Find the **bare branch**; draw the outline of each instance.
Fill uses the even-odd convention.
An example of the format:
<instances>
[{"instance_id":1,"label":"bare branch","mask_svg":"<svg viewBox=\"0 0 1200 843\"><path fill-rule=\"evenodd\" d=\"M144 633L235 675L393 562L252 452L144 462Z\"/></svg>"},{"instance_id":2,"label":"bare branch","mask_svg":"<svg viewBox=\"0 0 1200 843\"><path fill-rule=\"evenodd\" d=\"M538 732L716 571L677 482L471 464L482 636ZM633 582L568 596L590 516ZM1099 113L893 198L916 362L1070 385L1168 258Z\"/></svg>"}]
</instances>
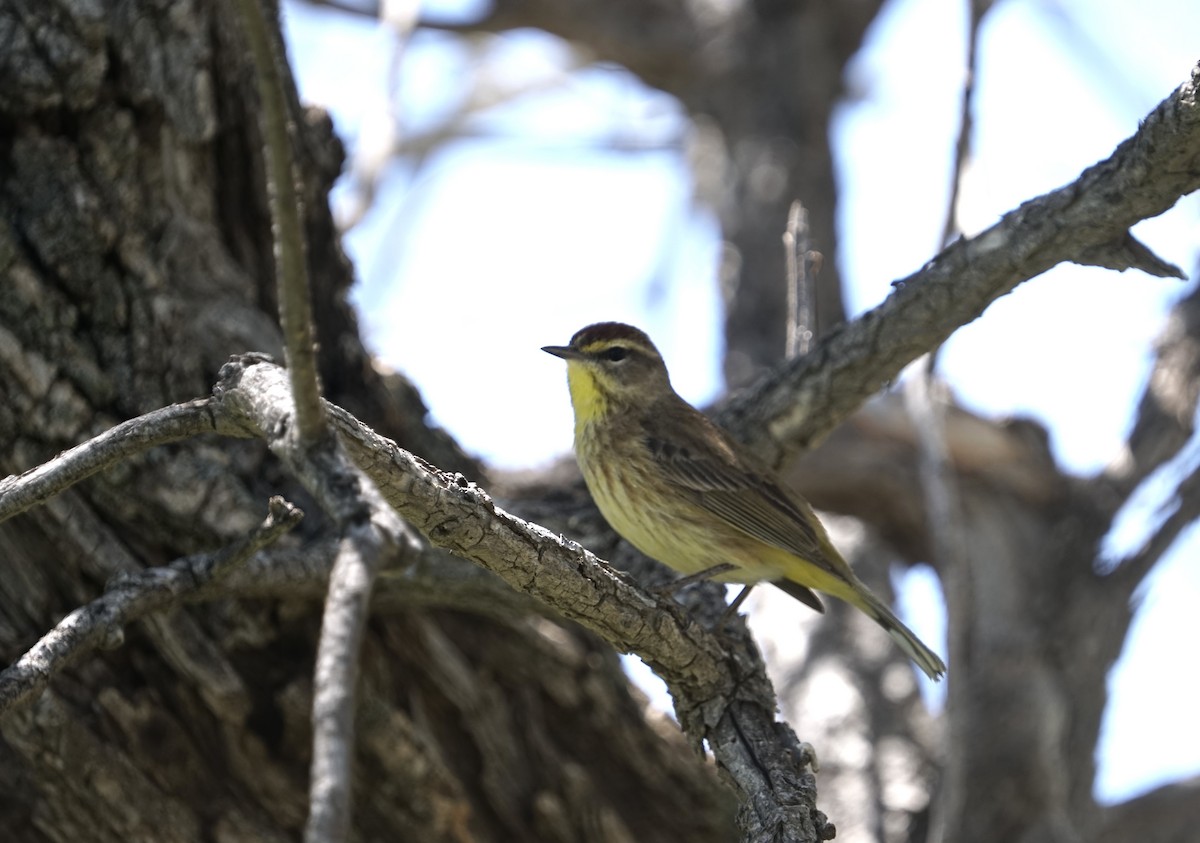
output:
<instances>
[{"instance_id":1,"label":"bare branch","mask_svg":"<svg viewBox=\"0 0 1200 843\"><path fill-rule=\"evenodd\" d=\"M785 357L789 359L801 355L807 354L812 341L817 335L815 323L817 286L814 279L809 277L809 230L806 211L798 199L791 206L783 239L785 251L787 294L787 327Z\"/></svg>"},{"instance_id":2,"label":"bare branch","mask_svg":"<svg viewBox=\"0 0 1200 843\"><path fill-rule=\"evenodd\" d=\"M947 402L937 395L939 384L932 372L924 371L906 381L904 390L905 408L912 418L912 429L916 435L917 472L925 505L929 533L933 549L932 563L944 573L955 568L954 561L965 559L967 544L961 533L962 516L956 475L947 434Z\"/></svg>"},{"instance_id":3,"label":"bare branch","mask_svg":"<svg viewBox=\"0 0 1200 843\"><path fill-rule=\"evenodd\" d=\"M569 66L545 74L539 79L504 85L488 68L482 56L477 57L471 78L463 81L467 89L461 101L435 125L416 131L395 121L384 138L359 145L351 161L348 184L352 195L340 208L337 214L338 229L344 232L356 226L373 206L377 191L391 161L400 157L413 167L415 177L435 153L453 141L493 136L495 132L472 124L488 112L535 94L562 88L570 81L572 72L588 67L593 59L582 55L572 55ZM402 44L409 32L401 32L396 36ZM468 44L480 52L480 45ZM405 23L417 24L413 19Z\"/></svg>"},{"instance_id":4,"label":"bare branch","mask_svg":"<svg viewBox=\"0 0 1200 843\"><path fill-rule=\"evenodd\" d=\"M244 539L215 553L183 558L165 566L113 577L104 595L71 613L33 647L0 674L0 717L6 716L36 698L56 675L77 659L98 647L111 650L123 642L125 625L143 616L175 604L205 586L217 581L289 530L304 516L300 511L279 497L270 499L267 519Z\"/></svg>"},{"instance_id":5,"label":"bare branch","mask_svg":"<svg viewBox=\"0 0 1200 843\"><path fill-rule=\"evenodd\" d=\"M959 132L956 144L950 195L941 240L941 247L945 248L959 231L957 220L963 175L970 155L973 120L974 93L978 67L978 42L982 19L991 6L992 0L968 0L969 19L968 24L966 73L960 103L960 117Z\"/></svg>"},{"instance_id":6,"label":"bare branch","mask_svg":"<svg viewBox=\"0 0 1200 843\"><path fill-rule=\"evenodd\" d=\"M351 526L342 540L332 574L323 617L315 670L313 709L313 754L310 779L310 812L304 838L311 843L325 843L347 839L351 825L350 792L360 648L364 633L374 578L382 559L391 549L384 532L367 523Z\"/></svg>"},{"instance_id":7,"label":"bare branch","mask_svg":"<svg viewBox=\"0 0 1200 843\"><path fill-rule=\"evenodd\" d=\"M1200 516L1200 467L1196 467L1180 484L1175 491L1176 507L1136 552L1118 563L1114 575L1127 593L1131 594L1161 558L1172 546L1184 529L1195 523Z\"/></svg>"},{"instance_id":8,"label":"bare branch","mask_svg":"<svg viewBox=\"0 0 1200 843\"><path fill-rule=\"evenodd\" d=\"M252 404L263 414L256 419L267 433L268 446L284 461L343 530L325 603L314 678L313 719L313 755L310 780L310 813L304 836L309 843L337 843L348 838L351 825L351 787L360 646L366 625L375 575L388 557L410 555L421 547L418 539L385 503L373 483L352 463L337 439L329 435L307 449L288 434L286 420L291 406L285 394L271 393Z\"/></svg>"},{"instance_id":9,"label":"bare branch","mask_svg":"<svg viewBox=\"0 0 1200 843\"><path fill-rule=\"evenodd\" d=\"M727 681L719 667L720 649L717 639L698 625L661 611L672 603L656 601L580 546L499 509L483 491L460 475L446 474L373 432L342 409L326 404L331 419L355 462L374 480L385 499L433 544L490 569L511 586L535 597L569 618L579 621L625 652L636 652L659 666L682 686L713 691ZM286 402L287 385L280 368L253 357L226 365L216 394L235 414L254 421L255 417L244 402L255 400Z\"/></svg>"},{"instance_id":10,"label":"bare branch","mask_svg":"<svg viewBox=\"0 0 1200 843\"><path fill-rule=\"evenodd\" d=\"M369 478L353 464L332 432L315 441L303 441L303 434L291 425L294 406L289 387L280 370L261 355L248 355L223 367L215 393L223 409L259 431L268 445L341 528L342 536L327 595L314 682L313 722L314 736L309 818L305 840L316 843L346 840L350 826L350 789L359 647L363 636L374 578L385 556L412 553L421 546L417 538L386 504ZM274 379L246 379L244 373L268 371L280 376Z\"/></svg>"},{"instance_id":11,"label":"bare branch","mask_svg":"<svg viewBox=\"0 0 1200 843\"><path fill-rule=\"evenodd\" d=\"M399 566L393 560L380 572L372 592L372 610L391 611L410 609L449 609L507 621L514 617L551 613L544 605L522 593L515 591L487 571L439 549L424 547L404 555ZM189 602L201 602L225 598L287 598L313 600L326 598L332 568L338 554L340 539L332 538L304 544L300 547L274 547L260 553L221 581L201 588L188 597Z\"/></svg>"},{"instance_id":12,"label":"bare branch","mask_svg":"<svg viewBox=\"0 0 1200 843\"><path fill-rule=\"evenodd\" d=\"M266 26L261 0L236 0L237 9L253 60L260 101L267 196L271 214L274 254L276 263L280 321L284 336L288 368L295 403L296 421L301 441L308 444L316 441L325 429L315 357L315 347L304 235L300 217L300 201L292 159L287 102L281 69L280 48Z\"/></svg>"},{"instance_id":13,"label":"bare branch","mask_svg":"<svg viewBox=\"0 0 1200 843\"><path fill-rule=\"evenodd\" d=\"M166 407L124 422L36 467L18 476L13 474L0 482L0 522L43 502L84 479L122 460L157 446L208 433L245 438L252 434L228 423L228 416L214 412L212 398L205 398Z\"/></svg>"},{"instance_id":14,"label":"bare branch","mask_svg":"<svg viewBox=\"0 0 1200 843\"><path fill-rule=\"evenodd\" d=\"M775 722L775 697L758 654L747 636L731 654L719 639L669 601L654 598L577 545L497 508L484 492L461 476L445 474L370 430L340 408L326 404L327 414L355 461L373 479L389 504L434 544L489 569L510 584L600 635L620 651L638 653L670 686L680 723L697 746L707 740L716 758L742 792L746 807L743 818L748 840L816 840L830 833L814 802L815 785L790 730ZM253 424L277 425L289 405L285 375L260 357L249 356L227 363L215 393L231 412Z\"/></svg>"},{"instance_id":15,"label":"bare branch","mask_svg":"<svg viewBox=\"0 0 1200 843\"><path fill-rule=\"evenodd\" d=\"M1155 470L1178 454L1194 433L1194 417L1200 398L1200 287L1188 293L1172 309L1166 326L1156 343L1157 349L1156 359L1137 409L1137 416L1123 454L1095 481L1111 488L1109 504L1113 512Z\"/></svg>"},{"instance_id":16,"label":"bare branch","mask_svg":"<svg viewBox=\"0 0 1200 843\"><path fill-rule=\"evenodd\" d=\"M1198 65L1185 83L1145 118L1136 134L1121 144L1110 158L1086 170L1074 183L1028 202L974 238L956 241L919 272L895 284L895 291L883 304L832 334L811 353L773 371L732 401L721 415L721 421L778 467L787 453L808 448L918 356L944 341L954 330L978 317L993 300L1064 260L1095 263L1095 250L1125 243L1130 225L1169 209L1180 197L1200 188L1200 69Z\"/></svg>"}]
</instances>

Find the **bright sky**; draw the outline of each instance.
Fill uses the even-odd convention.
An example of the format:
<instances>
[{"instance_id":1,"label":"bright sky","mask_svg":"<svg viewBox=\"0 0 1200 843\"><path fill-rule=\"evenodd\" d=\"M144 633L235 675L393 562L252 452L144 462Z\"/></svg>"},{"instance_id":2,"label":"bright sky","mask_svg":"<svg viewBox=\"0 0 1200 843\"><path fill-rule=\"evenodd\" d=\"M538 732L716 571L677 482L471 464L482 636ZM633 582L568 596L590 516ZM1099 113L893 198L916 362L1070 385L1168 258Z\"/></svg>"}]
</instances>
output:
<instances>
[{"instance_id":1,"label":"bright sky","mask_svg":"<svg viewBox=\"0 0 1200 843\"><path fill-rule=\"evenodd\" d=\"M665 355L676 389L701 404L720 394L720 318L715 278L719 232L709 212L692 204L688 171L676 148L689 126L675 102L614 68L565 73L570 54L554 40L526 32L489 42L488 82L502 89L537 81L546 87L469 124L472 136L443 148L416 174L394 163L386 169L378 204L346 238L361 281L356 293L369 343L382 358L417 381L437 421L491 464L512 467L538 464L570 450L571 418L561 364L539 351L590 322L616 318L646 328ZM975 155L965 183L961 223L970 234L1024 201L1070 181L1136 129L1137 121L1184 79L1199 56L1200 5L1191 0L1006 0L988 15L980 47ZM1153 339L1184 283L1065 265L1021 287L951 339L942 356L943 371L966 406L987 415L1031 414L1049 427L1059 461L1078 473L1094 472L1116 456L1149 366ZM833 130L839 165L842 269L851 309L859 313L885 298L891 281L917 269L936 252L945 209L965 54L963 2L891 0L850 69L849 86L860 96L841 110ZM1193 533L1156 570L1111 683L1112 696L1099 752L1098 797L1112 801L1200 770L1200 671L1180 668L1179 645L1195 638L1187 621L1200 601L1200 544ZM423 33L410 44L392 84L394 38L369 21L288 3L287 32L303 99L329 108L347 145L372 145L393 112L416 134L453 110L472 61L451 38ZM1191 273L1196 267L1200 202L1194 196L1135 232L1161 255ZM1120 545L1133 546L1164 495L1160 483L1129 522ZM905 604L927 606L937 593L918 578L905 593ZM650 138L653 151L611 152L613 142ZM1176 471L1186 471L1200 455L1195 447ZM481 353L496 376L478 377Z\"/></svg>"}]
</instances>

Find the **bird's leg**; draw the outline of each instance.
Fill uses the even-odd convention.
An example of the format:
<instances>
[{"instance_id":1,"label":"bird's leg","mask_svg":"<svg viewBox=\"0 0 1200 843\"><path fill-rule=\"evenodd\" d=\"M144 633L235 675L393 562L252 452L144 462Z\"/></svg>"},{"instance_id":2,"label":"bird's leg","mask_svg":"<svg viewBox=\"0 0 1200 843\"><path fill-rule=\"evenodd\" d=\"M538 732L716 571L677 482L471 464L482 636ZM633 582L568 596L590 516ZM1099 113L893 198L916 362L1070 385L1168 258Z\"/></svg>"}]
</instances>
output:
<instances>
[{"instance_id":1,"label":"bird's leg","mask_svg":"<svg viewBox=\"0 0 1200 843\"><path fill-rule=\"evenodd\" d=\"M683 588L698 582L709 580L716 576L735 570L737 566L731 563L722 563L692 574L682 577L655 589L661 596L672 596ZM748 596L754 584L749 584L744 587L721 615L715 627L716 634L720 635L729 619L736 616L738 609Z\"/></svg>"},{"instance_id":2,"label":"bird's leg","mask_svg":"<svg viewBox=\"0 0 1200 843\"><path fill-rule=\"evenodd\" d=\"M737 566L731 563L722 563L692 574L682 577L665 584L654 590L663 596L671 596L686 587L695 583L708 580L715 576L734 570Z\"/></svg>"},{"instance_id":3,"label":"bird's leg","mask_svg":"<svg viewBox=\"0 0 1200 843\"><path fill-rule=\"evenodd\" d=\"M749 595L755 583L751 583L744 586L743 588L729 605L719 618L714 631L719 635L723 632L726 624L731 618L735 617L739 608Z\"/></svg>"},{"instance_id":4,"label":"bird's leg","mask_svg":"<svg viewBox=\"0 0 1200 843\"><path fill-rule=\"evenodd\" d=\"M734 615L745 600L746 600L755 584L751 583L744 586L743 588L729 605L726 611L726 614Z\"/></svg>"}]
</instances>

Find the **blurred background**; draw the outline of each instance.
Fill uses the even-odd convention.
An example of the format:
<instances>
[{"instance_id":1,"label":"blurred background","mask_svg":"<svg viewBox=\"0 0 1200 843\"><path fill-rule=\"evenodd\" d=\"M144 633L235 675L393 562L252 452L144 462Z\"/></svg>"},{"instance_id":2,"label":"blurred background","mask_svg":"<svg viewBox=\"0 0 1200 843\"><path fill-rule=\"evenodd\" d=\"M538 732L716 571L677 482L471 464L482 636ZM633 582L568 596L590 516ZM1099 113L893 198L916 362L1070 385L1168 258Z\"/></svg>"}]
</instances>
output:
<instances>
[{"instance_id":1,"label":"blurred background","mask_svg":"<svg viewBox=\"0 0 1200 843\"><path fill-rule=\"evenodd\" d=\"M542 467L571 450L571 418L562 364L540 352L589 322L616 319L645 328L665 356L677 391L697 405L709 405L782 353L782 316L744 315L762 325L765 347L728 348L728 306L739 283L784 287L783 275L762 270L731 226L725 185L738 167L741 197L784 210L794 198L815 209L811 247L825 253L820 310L853 318L883 301L894 281L914 272L939 251L948 214L971 30L967 4L933 0L888 0L873 16L860 42L840 46L850 54L828 103L788 103L782 122L828 111L827 140L834 182L806 197L782 170L788 156L821 158L801 141L787 150L734 144L702 117L696 103L722 96L717 89L672 97L673 69L647 59L639 76L582 45L530 28L481 33L470 24L499 8L473 2L321 3L284 2L285 35L303 101L328 109L350 157L333 202L359 279L353 293L368 342L382 363L414 379L437 422L493 467L516 470ZM1071 181L1136 130L1139 120L1186 78L1196 61L1200 6L1189 0L1006 0L988 8L979 25L969 154L965 161L954 228L969 237L1025 201ZM1065 264L1021 286L953 336L938 356L938 371L962 407L988 418L1031 417L1047 428L1054 457L1064 472L1086 478L1118 461L1170 307L1191 283ZM1124 653L1113 670L1097 756L1096 797L1109 803L1200 771L1199 676L1179 653L1196 641L1188 617L1200 600L1200 545L1190 529L1143 583ZM1139 545L1168 512L1174 488L1200 461L1194 442L1135 494L1108 540L1113 559ZM1158 254L1195 278L1200 228L1196 195L1134 232ZM906 617L937 650L947 651L937 579L918 567L896 579ZM736 68L750 57L726 54L715 37L704 61ZM715 33L735 3L696 5ZM762 238L779 241L786 219L778 213ZM777 78L781 98L800 83L782 71ZM943 698L925 688L935 708ZM783 70L791 60L769 56Z\"/></svg>"}]
</instances>

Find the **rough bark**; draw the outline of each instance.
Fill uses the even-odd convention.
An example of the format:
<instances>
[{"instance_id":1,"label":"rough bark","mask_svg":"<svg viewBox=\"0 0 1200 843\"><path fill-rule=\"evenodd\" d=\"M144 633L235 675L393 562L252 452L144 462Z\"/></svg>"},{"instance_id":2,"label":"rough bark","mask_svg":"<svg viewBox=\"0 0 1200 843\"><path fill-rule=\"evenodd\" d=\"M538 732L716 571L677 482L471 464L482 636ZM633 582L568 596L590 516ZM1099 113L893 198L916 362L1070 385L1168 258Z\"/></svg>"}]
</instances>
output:
<instances>
[{"instance_id":1,"label":"rough bark","mask_svg":"<svg viewBox=\"0 0 1200 843\"><path fill-rule=\"evenodd\" d=\"M1189 89L1148 116L1142 132L1067 188L1022 206L981 237L958 243L913 279L906 279L891 301L805 359L775 372L720 413L738 434L788 469L794 484L821 506L859 516L884 542L858 561L869 581L886 591L886 569L893 560L936 563L950 608L952 658L948 714L938 736L918 698L894 654L880 656L855 629L856 617L834 611L808 643L802 665L776 675L794 726L819 745L862 750L824 764L821 779L833 815L854 813L839 829L852 839L923 840L930 830L942 840L1083 840L1145 821L1162 805L1162 820L1139 831L1151 838L1171 839L1195 817L1184 790L1156 793L1106 812L1092 798L1095 747L1107 695L1105 679L1129 629L1132 590L1197 512L1194 476L1179 483L1180 506L1141 551L1117 563L1100 558L1100 546L1116 512L1142 480L1176 454L1191 434L1196 403L1191 298L1179 304L1161 344L1159 365L1142 403L1126 461L1095 478L1072 478L1055 465L1043 432L1030 423L994 423L947 408L956 530L970 540L961 556L938 558L936 531L922 491L919 440L898 400L871 406L808 458L795 464L796 455L829 433L839 403L855 404L882 387L905 363L941 342L942 304L981 312L1004 288L992 288L979 299L972 276L993 261L1019 283L1064 258L1119 270L1136 267L1155 274L1178 274L1126 234L1133 219L1161 212L1196 187L1195 73ZM553 21L539 3L508 3L493 21L531 20L634 69L647 81L677 94L698 116L716 113L688 96L688 81L727 69L689 39L690 27L663 38L650 10L620 40L611 34L620 24L592 6L585 22ZM766 326L780 326L777 303L769 316L747 328L736 307L727 324L732 351L758 345L773 359L781 347ZM746 7L736 7L713 42L722 47L744 36ZM811 714L835 690L852 697L827 723ZM856 668L830 676L824 658L833 653ZM858 382L855 360L872 356L870 383ZM940 276L946 281L940 292L903 288ZM907 300L924 312L892 321ZM899 345L877 330L904 324ZM1167 145L1174 147L1150 168L1141 163ZM1080 212L1095 223L1076 227L1068 219Z\"/></svg>"},{"instance_id":2,"label":"rough bark","mask_svg":"<svg viewBox=\"0 0 1200 843\"><path fill-rule=\"evenodd\" d=\"M279 348L254 86L241 38L223 4L126 2L103 10L63 0L0 7L8 49L0 53L0 278L0 468L18 473L124 419L208 391L229 354ZM1055 466L1037 429L949 415L946 426L961 528L975 540L963 556L934 559L946 588L951 622L951 699L940 728L921 704L909 667L852 614L833 609L805 641L805 659L777 673L786 711L827 762L821 777L846 839L923 840L927 829L953 840L1180 839L1197 822L1193 783L1178 784L1105 812L1090 797L1104 678L1129 625L1129 594L1200 506L1194 475L1179 485L1180 506L1151 543L1110 570L1097 570L1098 543L1122 501L1190 438L1199 382L1195 294L1175 311L1123 463L1095 478L1070 478ZM0 824L10 840L294 840L307 815L312 667L321 591L334 539L318 510L260 443L210 439L163 447L122 463L0 526L0 652L12 660L114 578L127 587L149 568L232 545L255 530L268 495L283 491L310 513L295 534L171 612L150 615L56 678L36 701L0 722ZM622 678L612 649L574 626L551 620L462 562L425 550L402 577L382 580L365 646L355 781L355 834L364 840L717 840L731 837L733 801L670 725L648 715ZM725 224L745 254L731 344L756 365L777 356L783 330L745 332L737 312L780 312L782 251L777 240L792 194L821 193L828 153L806 172L794 151L821 137L840 69L876 5L751 3L702 19L699 6L580 4L498 3L485 26L541 25L624 64L716 123L737 169ZM341 159L327 120L292 103L327 397L442 469L487 479L443 434L428 428L415 392L372 371L344 297L351 275L333 236L325 196ZM918 476L919 445L907 418L886 402L870 406L789 473L819 506L854 514L874 533L840 542L883 594L890 560L930 561L935 543ZM859 370L853 398L797 421L779 408L812 405L855 337L904 322L884 309L812 359L781 369L726 415L737 433L783 459L806 449L888 376L876 361ZM1086 188L1013 215L1007 234L1045 213L1114 212L1080 241L1017 239L1018 259L976 291L975 312L1050 259L1151 267L1147 254L1114 234L1153 209L1142 188L1165 171L1118 162L1093 176L1122 179L1121 202ZM613 540L569 472L503 490L522 514L661 578ZM897 295L902 307L964 260L996 251L963 243ZM469 556L472 537L441 514L436 539ZM742 828L770 835L774 806L743 805ZM1196 143L1165 174L1194 190ZM916 353L970 317L957 316L904 346ZM717 588L698 588L688 608L711 620ZM759 767L749 752L741 765L767 779L790 777L792 768ZM781 654L794 656L795 606L788 605ZM800 45L835 44L813 72ZM712 721L713 740L742 728L736 714ZM811 79L817 90L798 93L776 77ZM813 221L818 242L832 219L832 203ZM464 493L463 522L488 508ZM744 92L765 90L761 113Z\"/></svg>"},{"instance_id":3,"label":"rough bark","mask_svg":"<svg viewBox=\"0 0 1200 843\"><path fill-rule=\"evenodd\" d=\"M0 350L0 464L6 473L23 471L125 418L208 392L232 352L280 351L253 77L235 18L222 3L117 3L106 7L57 2L7 4L0 12L6 47L0 60L0 202L7 225L0 227ZM102 594L109 579L231 544L261 521L268 495L280 491L307 510L304 526L272 553L310 564L261 583L255 599L219 599L147 617L129 627L119 648L81 659L32 704L0 722L0 826L9 840L295 840L306 819L312 670L328 524L260 443L203 439L149 451L0 526L0 653L11 662L73 609ZM496 597L491 614L440 610L436 593L415 604L394 583L384 583L367 637L355 782L355 832L361 839L482 840L728 839L733 804L676 730L646 716L610 649L575 627L551 622ZM342 156L324 115L301 112L291 95L325 388L329 397L443 468L482 475L442 432L428 429L419 397L398 378L382 379L371 367L344 296L352 275L333 234L326 195Z\"/></svg>"}]
</instances>

